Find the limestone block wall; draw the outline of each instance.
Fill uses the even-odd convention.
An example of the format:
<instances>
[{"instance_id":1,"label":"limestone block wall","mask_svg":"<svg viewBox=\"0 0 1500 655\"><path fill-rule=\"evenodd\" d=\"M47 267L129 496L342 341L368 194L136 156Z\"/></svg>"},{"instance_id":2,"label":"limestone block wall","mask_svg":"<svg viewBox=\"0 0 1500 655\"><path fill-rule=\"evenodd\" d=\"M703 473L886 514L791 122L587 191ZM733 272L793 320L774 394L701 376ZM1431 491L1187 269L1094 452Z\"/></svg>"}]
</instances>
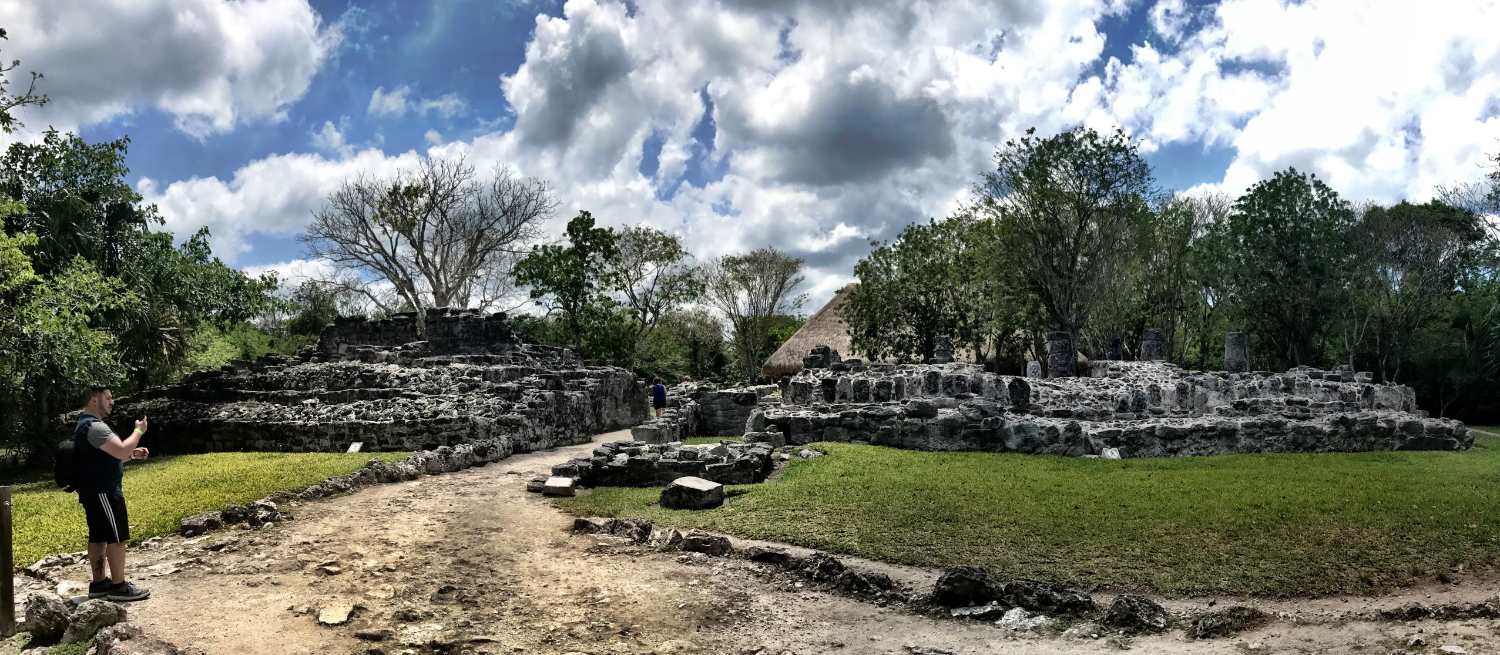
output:
<instances>
[{"instance_id":1,"label":"limestone block wall","mask_svg":"<svg viewBox=\"0 0 1500 655\"><path fill-rule=\"evenodd\" d=\"M390 347L350 342L363 338L391 343L407 338L399 321L343 322L324 331L322 344L339 344L334 350L310 349L295 357L272 356L191 375L179 384L153 388L118 401L111 422L122 428L141 415L152 417L148 445L158 454L225 451L343 451L353 442L362 442L365 451L418 450L505 437L521 452L586 441L593 434L635 425L647 419L646 390L629 370L583 365L565 351L504 340L492 347L484 340L511 333L500 318L463 314L437 317L427 327L445 354L434 354L431 342Z\"/></svg>"},{"instance_id":2,"label":"limestone block wall","mask_svg":"<svg viewBox=\"0 0 1500 655\"><path fill-rule=\"evenodd\" d=\"M996 375L967 364L927 365L872 365L862 370L806 369L790 380L781 404L766 406L747 430L779 432L788 443L853 440L925 450L968 450L1100 456L1108 449L1128 457L1254 452L1306 452L1429 449L1459 450L1471 447L1474 437L1457 421L1429 418L1416 409L1414 391L1404 386L1372 383L1368 374L1300 368L1285 372L1193 372L1162 362L1107 362L1093 362L1088 377L1043 379Z\"/></svg>"},{"instance_id":3,"label":"limestone block wall","mask_svg":"<svg viewBox=\"0 0 1500 655\"><path fill-rule=\"evenodd\" d=\"M514 349L521 344L511 322L503 312L486 316L474 311L433 308L425 313L425 335L419 335L415 312L399 313L387 319L373 320L339 318L321 333L318 346L323 353L342 354L357 346L369 346L384 349L425 341L427 350L435 354L470 353L504 353Z\"/></svg>"}]
</instances>

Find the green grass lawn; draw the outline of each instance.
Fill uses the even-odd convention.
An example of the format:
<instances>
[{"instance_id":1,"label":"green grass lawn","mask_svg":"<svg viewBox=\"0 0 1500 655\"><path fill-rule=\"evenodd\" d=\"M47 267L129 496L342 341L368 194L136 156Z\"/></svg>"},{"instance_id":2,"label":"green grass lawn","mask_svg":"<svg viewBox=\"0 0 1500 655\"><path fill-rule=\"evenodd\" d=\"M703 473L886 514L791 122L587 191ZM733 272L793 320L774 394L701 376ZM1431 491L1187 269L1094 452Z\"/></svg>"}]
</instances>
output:
<instances>
[{"instance_id":1,"label":"green grass lawn","mask_svg":"<svg viewBox=\"0 0 1500 655\"><path fill-rule=\"evenodd\" d=\"M125 484L133 542L176 531L180 519L188 515L252 501L279 491L298 490L332 476L353 472L372 458L391 460L405 457L405 453L334 454L330 453L216 453L156 458L126 465ZM16 486L13 503L16 566L23 567L49 554L84 550L86 535L83 511L74 493L62 492L49 481Z\"/></svg>"},{"instance_id":2,"label":"green grass lawn","mask_svg":"<svg viewBox=\"0 0 1500 655\"><path fill-rule=\"evenodd\" d=\"M1168 595L1231 594L1298 596L1375 592L1434 579L1459 567L1491 576L1500 562L1500 438L1480 435L1472 451L1214 456L1109 461L1031 455L923 452L839 443L818 444L829 456L792 463L779 482L733 487L728 504L712 511L671 511L656 506L659 489L602 488L559 504L580 515L639 517L683 528L696 527L890 561L937 567L976 563L1004 576L1034 577L1091 588L1151 591Z\"/></svg>"},{"instance_id":3,"label":"green grass lawn","mask_svg":"<svg viewBox=\"0 0 1500 655\"><path fill-rule=\"evenodd\" d=\"M737 437L709 436L700 436L696 437L689 437L684 440L684 444L691 445L717 444L723 440L738 441L741 439Z\"/></svg>"}]
</instances>

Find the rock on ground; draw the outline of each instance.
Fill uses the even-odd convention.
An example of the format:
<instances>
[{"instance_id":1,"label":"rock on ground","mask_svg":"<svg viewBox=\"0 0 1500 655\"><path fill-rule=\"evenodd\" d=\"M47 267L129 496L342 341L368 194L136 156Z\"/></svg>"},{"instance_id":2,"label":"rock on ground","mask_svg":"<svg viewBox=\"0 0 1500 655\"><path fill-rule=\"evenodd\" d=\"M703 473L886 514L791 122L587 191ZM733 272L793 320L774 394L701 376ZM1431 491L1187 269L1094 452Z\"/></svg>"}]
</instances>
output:
<instances>
[{"instance_id":1,"label":"rock on ground","mask_svg":"<svg viewBox=\"0 0 1500 655\"><path fill-rule=\"evenodd\" d=\"M671 509L683 509L692 510L711 509L719 507L724 503L725 497L724 485L715 482L692 476L685 476L675 480L663 489L660 498L660 506Z\"/></svg>"},{"instance_id":2,"label":"rock on ground","mask_svg":"<svg viewBox=\"0 0 1500 655\"><path fill-rule=\"evenodd\" d=\"M100 599L89 599L80 604L69 616L69 623L62 637L64 643L91 639L102 629L124 621L126 617L126 611L124 607L116 603Z\"/></svg>"},{"instance_id":3,"label":"rock on ground","mask_svg":"<svg viewBox=\"0 0 1500 655\"><path fill-rule=\"evenodd\" d=\"M25 607L26 621L18 628L22 631L30 632L36 642L45 644L56 643L61 639L69 624L70 611L66 602L59 597L49 594L33 594L27 601Z\"/></svg>"},{"instance_id":4,"label":"rock on ground","mask_svg":"<svg viewBox=\"0 0 1500 655\"><path fill-rule=\"evenodd\" d=\"M1134 594L1122 594L1113 600L1103 621L1105 625L1121 629L1130 633L1160 633L1167 629L1170 617L1162 606L1146 597Z\"/></svg>"},{"instance_id":5,"label":"rock on ground","mask_svg":"<svg viewBox=\"0 0 1500 655\"><path fill-rule=\"evenodd\" d=\"M1245 630L1257 627L1269 621L1270 617L1267 613L1254 608L1242 606L1234 606L1228 608L1207 613L1198 617L1187 630L1187 637L1194 639L1204 639L1231 636Z\"/></svg>"}]
</instances>

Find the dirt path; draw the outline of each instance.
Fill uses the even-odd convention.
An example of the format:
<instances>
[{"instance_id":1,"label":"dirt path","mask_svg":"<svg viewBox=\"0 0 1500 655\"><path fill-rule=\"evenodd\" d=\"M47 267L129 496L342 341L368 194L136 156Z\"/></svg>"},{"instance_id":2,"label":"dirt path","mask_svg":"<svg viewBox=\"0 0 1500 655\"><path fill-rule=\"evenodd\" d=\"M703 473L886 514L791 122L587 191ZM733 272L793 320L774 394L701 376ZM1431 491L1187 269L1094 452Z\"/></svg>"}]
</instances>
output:
<instances>
[{"instance_id":1,"label":"dirt path","mask_svg":"<svg viewBox=\"0 0 1500 655\"><path fill-rule=\"evenodd\" d=\"M366 489L355 494L291 507L296 520L262 531L226 530L191 540L172 538L133 554L133 564L154 597L130 607L130 617L150 634L213 654L250 653L482 653L591 654L705 653L743 655L869 654L1112 653L1125 644L1011 633L988 624L929 619L801 587L799 580L743 561L647 551L613 538L569 535L571 519L523 488L527 476L592 448L584 445L519 456L478 469ZM1471 653L1494 652L1488 644L1500 643L1500 621L1385 623L1331 621L1338 600L1308 603L1311 626L1284 620L1262 630L1215 642L1187 642L1178 634L1130 641L1131 651L1153 653L1333 652L1389 653L1420 634L1430 652L1454 644ZM318 625L317 613L343 603L357 605L350 622L337 627ZM611 433L595 441L629 438L627 433Z\"/></svg>"}]
</instances>

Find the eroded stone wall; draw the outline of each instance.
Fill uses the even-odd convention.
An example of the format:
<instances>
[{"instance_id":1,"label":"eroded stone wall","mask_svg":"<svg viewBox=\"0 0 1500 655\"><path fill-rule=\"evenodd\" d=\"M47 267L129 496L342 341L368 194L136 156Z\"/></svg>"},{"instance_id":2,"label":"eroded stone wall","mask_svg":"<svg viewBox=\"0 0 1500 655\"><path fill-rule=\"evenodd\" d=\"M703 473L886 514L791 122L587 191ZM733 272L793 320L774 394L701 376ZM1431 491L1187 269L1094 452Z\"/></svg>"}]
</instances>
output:
<instances>
[{"instance_id":1,"label":"eroded stone wall","mask_svg":"<svg viewBox=\"0 0 1500 655\"><path fill-rule=\"evenodd\" d=\"M1457 450L1471 447L1473 439L1461 422L1428 418L1416 409L1414 392L1405 386L1372 383L1368 374L1300 368L1283 373L1192 372L1164 362L1092 362L1088 377L1043 379L996 375L967 364L927 365L872 365L859 370L806 369L790 380L781 405L764 406L748 428L756 437L802 444L823 440L856 441L927 450L964 450L1134 457L1252 452L1305 452L1426 449Z\"/></svg>"},{"instance_id":2,"label":"eroded stone wall","mask_svg":"<svg viewBox=\"0 0 1500 655\"><path fill-rule=\"evenodd\" d=\"M430 317L427 334L438 341L406 341L401 345L388 345L407 338L406 328L388 321L342 322L325 331L319 348L306 350L294 357L272 356L191 375L179 384L154 388L118 401L111 422L125 424L144 414L152 419L147 444L158 453L229 451L343 451L353 442L362 442L365 451L420 450L504 437L520 452L586 441L593 434L635 425L647 417L646 391L629 370L583 365L567 351L520 343L502 317L483 317L463 312ZM500 340L488 347L483 340L493 336ZM365 337L376 344L356 343Z\"/></svg>"}]
</instances>

